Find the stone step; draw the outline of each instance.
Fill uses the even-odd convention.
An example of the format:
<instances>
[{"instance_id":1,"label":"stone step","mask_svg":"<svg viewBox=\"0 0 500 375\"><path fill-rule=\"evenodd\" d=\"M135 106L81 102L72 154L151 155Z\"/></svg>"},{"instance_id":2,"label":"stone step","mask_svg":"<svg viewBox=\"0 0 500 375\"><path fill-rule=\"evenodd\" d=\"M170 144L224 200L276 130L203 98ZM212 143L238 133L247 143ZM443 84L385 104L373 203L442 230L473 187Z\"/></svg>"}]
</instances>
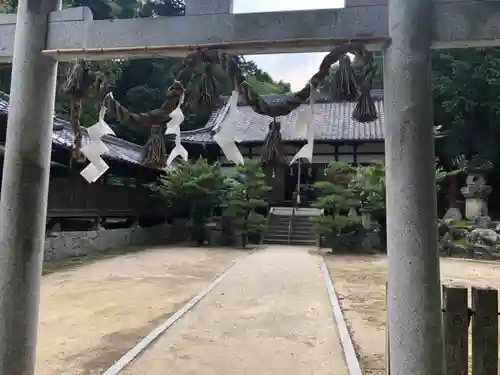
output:
<instances>
[{"instance_id":1,"label":"stone step","mask_svg":"<svg viewBox=\"0 0 500 375\"><path fill-rule=\"evenodd\" d=\"M269 226L286 225L287 227L290 223L289 219L288 221L272 221L268 222L268 226Z\"/></svg>"},{"instance_id":2,"label":"stone step","mask_svg":"<svg viewBox=\"0 0 500 375\"><path fill-rule=\"evenodd\" d=\"M311 236L315 237L318 235L311 230L293 230L291 231L292 235L301 236Z\"/></svg>"},{"instance_id":3,"label":"stone step","mask_svg":"<svg viewBox=\"0 0 500 375\"><path fill-rule=\"evenodd\" d=\"M291 220L295 223L304 224L313 224L315 223L311 220L307 220L294 218Z\"/></svg>"},{"instance_id":4,"label":"stone step","mask_svg":"<svg viewBox=\"0 0 500 375\"><path fill-rule=\"evenodd\" d=\"M317 235L313 233L301 233L291 232L290 235L291 238L300 239L316 239ZM288 238L289 234L288 233L288 231L278 231L270 232L268 231L265 237L266 238L284 238L284 237Z\"/></svg>"},{"instance_id":5,"label":"stone step","mask_svg":"<svg viewBox=\"0 0 500 375\"><path fill-rule=\"evenodd\" d=\"M270 240L265 240L264 239L263 244L273 245L273 244L277 245L281 245L300 246L315 246L317 245L316 241L292 241L289 245L288 240L276 240L272 239Z\"/></svg>"},{"instance_id":6,"label":"stone step","mask_svg":"<svg viewBox=\"0 0 500 375\"><path fill-rule=\"evenodd\" d=\"M311 230L307 231L292 230L291 233L294 236L299 236L303 237L304 236L311 237L315 237L318 235Z\"/></svg>"},{"instance_id":7,"label":"stone step","mask_svg":"<svg viewBox=\"0 0 500 375\"><path fill-rule=\"evenodd\" d=\"M270 239L266 239L262 242L265 244L275 244L284 245L288 245L288 241L287 239L281 240Z\"/></svg>"},{"instance_id":8,"label":"stone step","mask_svg":"<svg viewBox=\"0 0 500 375\"><path fill-rule=\"evenodd\" d=\"M272 233L277 232L281 233L284 232L288 233L288 226L283 226L285 227L279 227L267 228L267 233Z\"/></svg>"},{"instance_id":9,"label":"stone step","mask_svg":"<svg viewBox=\"0 0 500 375\"><path fill-rule=\"evenodd\" d=\"M299 241L291 241L290 245L303 246L316 246L317 244L316 240L301 240Z\"/></svg>"},{"instance_id":10,"label":"stone step","mask_svg":"<svg viewBox=\"0 0 500 375\"><path fill-rule=\"evenodd\" d=\"M288 232L277 232L279 233L273 232L271 233L269 232L268 231L265 237L266 238L288 238Z\"/></svg>"},{"instance_id":11,"label":"stone step","mask_svg":"<svg viewBox=\"0 0 500 375\"><path fill-rule=\"evenodd\" d=\"M281 236L288 236L288 230L280 230L278 231L268 231L266 232L266 236L274 236L272 235Z\"/></svg>"},{"instance_id":12,"label":"stone step","mask_svg":"<svg viewBox=\"0 0 500 375\"><path fill-rule=\"evenodd\" d=\"M313 230L313 226L311 225L299 225L301 226L296 225L292 225L293 232L294 231L311 231Z\"/></svg>"},{"instance_id":13,"label":"stone step","mask_svg":"<svg viewBox=\"0 0 500 375\"><path fill-rule=\"evenodd\" d=\"M270 218L269 223L283 223L287 222L286 223L290 222L290 219L292 218L286 218L284 217L280 218L276 218L272 217L274 218Z\"/></svg>"},{"instance_id":14,"label":"stone step","mask_svg":"<svg viewBox=\"0 0 500 375\"><path fill-rule=\"evenodd\" d=\"M314 235L300 235L294 234L290 237L293 239L304 239L308 240L315 239L318 237Z\"/></svg>"},{"instance_id":15,"label":"stone step","mask_svg":"<svg viewBox=\"0 0 500 375\"><path fill-rule=\"evenodd\" d=\"M312 228L314 225L314 223L299 223L293 222L292 224L293 228Z\"/></svg>"}]
</instances>

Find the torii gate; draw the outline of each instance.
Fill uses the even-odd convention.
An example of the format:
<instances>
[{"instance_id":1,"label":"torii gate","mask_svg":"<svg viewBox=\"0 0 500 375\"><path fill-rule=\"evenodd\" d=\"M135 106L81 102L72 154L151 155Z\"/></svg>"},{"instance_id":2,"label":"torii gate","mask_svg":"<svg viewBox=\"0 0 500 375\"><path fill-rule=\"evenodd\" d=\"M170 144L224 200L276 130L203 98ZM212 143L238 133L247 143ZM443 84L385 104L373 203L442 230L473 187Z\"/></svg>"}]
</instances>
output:
<instances>
[{"instance_id":1,"label":"torii gate","mask_svg":"<svg viewBox=\"0 0 500 375\"><path fill-rule=\"evenodd\" d=\"M437 247L432 98L430 83L430 48L486 47L500 45L500 0L346 0L346 8L342 9L242 14L232 14L232 0L186 0L187 17L93 21L89 9L77 8L61 11L61 0L20 0L16 23L13 15L0 15L0 61L13 61L13 70L0 213L0 375L34 375L34 369L40 282L48 188L52 125L54 106L57 62L81 56L91 59L127 58L145 56L184 56L194 46L213 47L240 54L327 51L334 43L356 40L369 44L372 49L384 49L385 139L387 178L387 213L389 268L389 287L388 316L390 329L391 375L444 375L442 328L440 306L439 265Z\"/></svg>"}]
</instances>

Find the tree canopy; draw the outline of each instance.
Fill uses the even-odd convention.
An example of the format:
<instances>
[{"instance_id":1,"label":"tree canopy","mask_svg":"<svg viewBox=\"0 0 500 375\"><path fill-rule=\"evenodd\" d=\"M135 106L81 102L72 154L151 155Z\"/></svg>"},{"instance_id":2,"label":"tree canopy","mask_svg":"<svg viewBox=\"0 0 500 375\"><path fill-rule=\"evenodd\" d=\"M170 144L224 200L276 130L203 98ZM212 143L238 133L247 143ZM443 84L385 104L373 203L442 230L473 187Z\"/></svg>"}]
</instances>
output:
<instances>
[{"instance_id":1,"label":"tree canopy","mask_svg":"<svg viewBox=\"0 0 500 375\"><path fill-rule=\"evenodd\" d=\"M474 156L491 161L499 166L500 156L497 145L500 138L500 128L498 124L500 117L500 49L496 48L474 49L443 51L434 51L433 56L433 85L435 120L435 125L439 125L447 135L441 143L438 149L444 157L448 158L463 155L469 160Z\"/></svg>"},{"instance_id":2,"label":"tree canopy","mask_svg":"<svg viewBox=\"0 0 500 375\"><path fill-rule=\"evenodd\" d=\"M449 135L438 143L437 153L445 160L461 154L470 159L474 156L490 160L497 166L500 162L500 157L496 143L500 136L500 128L497 124L500 110L500 48L488 48L484 49L469 49L432 52L432 75L435 118L434 125L439 126ZM114 82L113 91L117 99L134 111L146 111L158 107L163 101L166 88L171 84L179 66L180 60L173 58L154 59L118 60L93 62L95 69L106 73ZM95 19L146 17L167 16L172 17L185 15L185 5L183 0L63 0L63 7L88 6L92 11ZM282 81L277 82L267 73L258 68L254 62L239 56L239 62L251 85L260 93L290 93L290 85ZM203 108L194 112L187 102L184 110L186 118L183 128L187 130L199 127L205 123L213 108ZM113 124L117 135L133 142L143 144L148 136L148 130L120 124ZM91 98L84 103L82 122L87 126L96 121L98 108L97 98ZM0 69L0 90L10 92L10 66L2 65ZM383 79L381 54L373 56L379 69L373 83L373 88L381 88ZM60 114L68 113L68 99L59 92L55 111ZM18 0L1 0L0 5L0 12L15 12ZM230 94L231 84L223 74L215 72L219 79L221 94ZM63 80L68 64L62 63L60 67L60 80ZM325 92L334 84L333 75L325 83ZM359 73L359 67L354 66L355 70Z\"/></svg>"},{"instance_id":3,"label":"tree canopy","mask_svg":"<svg viewBox=\"0 0 500 375\"><path fill-rule=\"evenodd\" d=\"M151 59L113 60L92 62L92 69L106 74L114 84L112 88L115 97L134 112L142 112L160 107L165 98L166 90L173 82L182 60L175 58L152 58ZM140 17L149 18L159 16L166 16L170 17L181 16L185 15L185 5L183 0L63 0L64 7L86 6L90 8L95 19L130 18ZM273 80L269 74L259 69L254 62L238 57L240 64L250 83L259 94L272 93L286 93L290 91L290 85L281 81L277 82ZM182 126L185 131L204 126L214 108L203 108L193 111L187 100L184 110L186 118ZM118 136L135 143L144 144L149 136L149 130L125 124L110 123ZM86 127L96 122L100 104L96 97L89 97L84 103L82 122ZM0 90L10 92L10 79L11 65L2 65L0 69ZM56 103L56 112L63 117L69 112L69 99L62 93L58 92ZM228 79L220 72L215 72L220 81L220 94L230 94L232 86ZM18 0L4 0L0 5L0 11L7 12L15 12ZM61 63L59 70L59 81L63 82L69 64Z\"/></svg>"}]
</instances>

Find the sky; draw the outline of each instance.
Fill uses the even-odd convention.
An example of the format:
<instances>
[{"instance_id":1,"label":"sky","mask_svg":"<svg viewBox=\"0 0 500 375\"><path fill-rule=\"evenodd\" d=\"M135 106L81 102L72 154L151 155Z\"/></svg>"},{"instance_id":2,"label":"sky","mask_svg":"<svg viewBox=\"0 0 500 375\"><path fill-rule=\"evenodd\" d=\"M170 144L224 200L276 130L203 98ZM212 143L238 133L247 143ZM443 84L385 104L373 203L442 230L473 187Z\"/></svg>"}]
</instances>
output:
<instances>
[{"instance_id":1,"label":"sky","mask_svg":"<svg viewBox=\"0 0 500 375\"><path fill-rule=\"evenodd\" d=\"M282 80L291 84L293 90L299 90L306 84L308 80L316 71L321 61L326 54L324 53L304 53L300 54L262 55L249 56L246 58L256 62L259 68L268 73L276 80ZM340 8L344 6L344 0L234 0L234 13L244 13L261 12L317 9Z\"/></svg>"}]
</instances>

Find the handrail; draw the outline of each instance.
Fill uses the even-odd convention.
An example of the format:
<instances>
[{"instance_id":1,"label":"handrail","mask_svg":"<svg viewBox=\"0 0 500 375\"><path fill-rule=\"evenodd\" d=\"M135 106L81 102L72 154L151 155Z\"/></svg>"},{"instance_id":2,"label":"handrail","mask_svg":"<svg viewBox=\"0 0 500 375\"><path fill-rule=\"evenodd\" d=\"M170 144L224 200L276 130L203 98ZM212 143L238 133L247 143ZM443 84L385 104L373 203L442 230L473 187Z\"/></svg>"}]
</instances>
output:
<instances>
[{"instance_id":1,"label":"handrail","mask_svg":"<svg viewBox=\"0 0 500 375\"><path fill-rule=\"evenodd\" d=\"M266 226L264 231L260 239L260 245L262 245L264 241L264 239L267 235L269 224L270 217L273 213L274 211L274 207L269 207L266 219Z\"/></svg>"},{"instance_id":2,"label":"handrail","mask_svg":"<svg viewBox=\"0 0 500 375\"><path fill-rule=\"evenodd\" d=\"M321 236L319 233L317 236L317 246L320 247L321 247ZM325 211L324 209L320 209L320 217L324 216L324 211Z\"/></svg>"},{"instance_id":3,"label":"handrail","mask_svg":"<svg viewBox=\"0 0 500 375\"><path fill-rule=\"evenodd\" d=\"M288 243L290 246L291 242L292 226L292 225L298 203L298 201L296 200L294 205L292 208L292 214L289 221L288 230Z\"/></svg>"}]
</instances>

